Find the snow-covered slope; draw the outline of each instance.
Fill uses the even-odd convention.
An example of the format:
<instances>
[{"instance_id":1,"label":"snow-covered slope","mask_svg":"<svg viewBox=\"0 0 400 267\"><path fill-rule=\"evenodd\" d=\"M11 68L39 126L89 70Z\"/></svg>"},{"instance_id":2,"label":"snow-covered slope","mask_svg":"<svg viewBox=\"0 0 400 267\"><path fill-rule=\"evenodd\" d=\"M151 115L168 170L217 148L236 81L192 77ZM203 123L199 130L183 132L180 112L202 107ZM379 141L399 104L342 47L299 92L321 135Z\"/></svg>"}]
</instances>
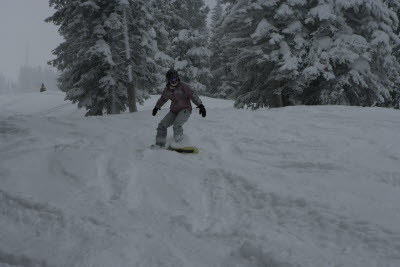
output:
<instances>
[{"instance_id":1,"label":"snow-covered slope","mask_svg":"<svg viewBox=\"0 0 400 267\"><path fill-rule=\"evenodd\" d=\"M184 155L169 151L147 149L154 140L157 124L167 112L167 106L154 117L150 114L157 97L150 98L138 113L85 118L85 112L64 101L61 93L48 92L16 95L0 95L0 266L228 266L308 267L335 266L400 266L400 111L386 109L333 106L309 107L304 106L254 111L233 109L231 101L203 98L208 116L202 119L195 111L185 126L186 143L200 148L199 155Z\"/></svg>"}]
</instances>

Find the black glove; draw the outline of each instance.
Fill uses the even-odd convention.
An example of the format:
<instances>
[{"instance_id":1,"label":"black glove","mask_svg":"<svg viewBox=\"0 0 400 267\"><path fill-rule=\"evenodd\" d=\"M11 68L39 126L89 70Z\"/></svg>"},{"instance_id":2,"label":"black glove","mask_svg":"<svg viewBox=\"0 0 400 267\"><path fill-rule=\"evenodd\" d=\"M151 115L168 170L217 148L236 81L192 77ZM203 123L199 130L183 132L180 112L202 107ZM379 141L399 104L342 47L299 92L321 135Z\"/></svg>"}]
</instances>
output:
<instances>
[{"instance_id":1,"label":"black glove","mask_svg":"<svg viewBox=\"0 0 400 267\"><path fill-rule=\"evenodd\" d=\"M206 117L206 110L203 104L200 105L196 108L199 108L199 114L203 115L202 116L202 117Z\"/></svg>"},{"instance_id":2,"label":"black glove","mask_svg":"<svg viewBox=\"0 0 400 267\"><path fill-rule=\"evenodd\" d=\"M155 107L152 112L152 114L154 117L159 109L156 107Z\"/></svg>"}]
</instances>

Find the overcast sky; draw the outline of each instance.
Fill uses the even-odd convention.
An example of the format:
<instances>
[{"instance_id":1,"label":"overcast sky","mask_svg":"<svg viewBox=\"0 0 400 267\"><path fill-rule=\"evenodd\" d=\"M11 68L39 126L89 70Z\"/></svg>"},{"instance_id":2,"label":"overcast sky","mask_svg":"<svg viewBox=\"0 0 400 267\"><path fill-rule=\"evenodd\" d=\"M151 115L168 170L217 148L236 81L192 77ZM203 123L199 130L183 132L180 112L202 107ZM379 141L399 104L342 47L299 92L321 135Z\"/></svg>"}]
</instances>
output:
<instances>
[{"instance_id":1,"label":"overcast sky","mask_svg":"<svg viewBox=\"0 0 400 267\"><path fill-rule=\"evenodd\" d=\"M55 12L49 8L48 0L0 0L0 73L4 74L8 77L14 80L17 78L19 67L27 61L30 66L39 66L46 67L48 61L54 58L51 52L62 40L57 31L57 27L51 23L44 22L44 20ZM205 0L206 4L213 6L216 0Z\"/></svg>"},{"instance_id":2,"label":"overcast sky","mask_svg":"<svg viewBox=\"0 0 400 267\"><path fill-rule=\"evenodd\" d=\"M53 24L44 22L43 20L55 12L49 8L48 0L0 0L0 71L10 78L15 80L18 74L19 67L25 63L26 59L26 54L28 54L28 64L32 66L47 66L46 62L55 57L50 53L62 40L57 31L57 27Z\"/></svg>"}]
</instances>

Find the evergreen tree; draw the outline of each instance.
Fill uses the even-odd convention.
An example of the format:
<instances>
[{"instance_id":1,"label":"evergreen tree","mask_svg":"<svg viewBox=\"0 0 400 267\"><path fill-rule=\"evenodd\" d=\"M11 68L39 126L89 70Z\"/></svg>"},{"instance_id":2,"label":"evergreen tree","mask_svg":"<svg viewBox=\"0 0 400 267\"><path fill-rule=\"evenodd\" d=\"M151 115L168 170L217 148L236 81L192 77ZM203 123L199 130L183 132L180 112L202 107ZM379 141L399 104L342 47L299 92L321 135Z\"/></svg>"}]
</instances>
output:
<instances>
[{"instance_id":1,"label":"evergreen tree","mask_svg":"<svg viewBox=\"0 0 400 267\"><path fill-rule=\"evenodd\" d=\"M232 71L239 87L235 94L237 98L236 105L241 108L246 105L255 108L266 106L282 106L290 103L319 104L384 105L390 105L397 87L399 66L393 51L399 42L396 33L398 26L398 19L393 9L388 6L388 0L316 0L312 1L298 0L279 1L275 0L264 1L236 0L231 2L231 7L221 25L222 32L226 32L228 37L224 39L225 55L232 67ZM398 4L397 0L391 3L392 7Z\"/></svg>"},{"instance_id":2,"label":"evergreen tree","mask_svg":"<svg viewBox=\"0 0 400 267\"><path fill-rule=\"evenodd\" d=\"M175 60L174 64L174 68L179 71L180 75L184 81L189 83L191 87L195 89L199 93L204 94L209 86L210 79L209 62L209 58L211 53L207 47L207 38L198 30L193 31L184 29L173 33L173 35L178 35L172 40L171 53Z\"/></svg>"},{"instance_id":3,"label":"evergreen tree","mask_svg":"<svg viewBox=\"0 0 400 267\"><path fill-rule=\"evenodd\" d=\"M315 28L319 26L312 34L313 35L312 44L314 49L310 50L310 55L315 55L322 59L327 58L325 61L327 76L319 83L322 90L320 94L320 102L324 104L344 104L368 106L376 105L389 106L392 99L391 95L398 87L400 67L393 50L400 42L396 33L398 26L398 19L396 13L388 6L387 1L367 0L362 1L348 0L338 0L329 5L320 3L310 10L306 23ZM319 72L318 63L309 66L314 69L311 73L312 78ZM332 26L328 29L320 26L324 24ZM316 44L324 47L318 51ZM305 68L305 78L310 77ZM324 45L320 44L323 40Z\"/></svg>"},{"instance_id":4,"label":"evergreen tree","mask_svg":"<svg viewBox=\"0 0 400 267\"><path fill-rule=\"evenodd\" d=\"M218 30L225 35L221 38L222 44L225 73L222 78L226 83L218 91L234 92L233 96L237 99L236 105L241 108L246 104L251 104L255 103L258 105L266 101L261 97L260 93L266 93L270 91L264 84L269 77L266 71L273 65L262 58L263 54L268 54L273 50L265 44L265 39L259 38L258 43L253 42L251 35L256 31L257 24L262 20L268 11L271 15L272 11L265 1L263 8L252 5L250 0L239 0L237 1L224 1L231 3L226 10L226 14Z\"/></svg>"},{"instance_id":5,"label":"evergreen tree","mask_svg":"<svg viewBox=\"0 0 400 267\"><path fill-rule=\"evenodd\" d=\"M397 85L394 91L392 93L391 91L392 100L390 104L390 106L395 108L400 109L400 85L398 82ZM400 21L400 1L396 1L386 0L385 3L387 3L391 9L393 9L396 13ZM400 45L397 45L393 50L393 52L397 59L397 62L400 62ZM400 36L400 22L396 32L396 36Z\"/></svg>"},{"instance_id":6,"label":"evergreen tree","mask_svg":"<svg viewBox=\"0 0 400 267\"><path fill-rule=\"evenodd\" d=\"M160 71L156 61L155 60L155 55L157 52L157 48L156 33L154 27L155 23L151 8L151 2L143 0L119 0L122 2L126 2L128 7L127 11L127 33L129 37L129 43L125 43L128 41L124 36L125 45L124 46L123 53L127 55L126 47L130 47L130 59L125 58L125 63L132 68L133 81L136 88L136 101L143 105L144 98L148 98L149 94L158 84L157 77Z\"/></svg>"},{"instance_id":7,"label":"evergreen tree","mask_svg":"<svg viewBox=\"0 0 400 267\"><path fill-rule=\"evenodd\" d=\"M220 97L224 95L217 89L221 89L223 82L222 78L224 75L225 65L223 61L223 53L222 46L223 32L218 30L220 26L223 16L223 9L222 5L221 0L217 0L216 4L212 12L211 21L211 33L209 46L212 53L210 61L210 68L212 76L210 87L207 93L212 96Z\"/></svg>"},{"instance_id":8,"label":"evergreen tree","mask_svg":"<svg viewBox=\"0 0 400 267\"><path fill-rule=\"evenodd\" d=\"M143 89L152 87L153 75L156 71L155 62L150 59L153 45L152 40L154 36L150 28L151 19L145 2L140 0L121 0L111 1L93 0L89 1L71 0L50 0L50 4L57 10L54 15L45 20L60 26L59 32L66 40L53 51L57 58L50 62L62 72L59 81L60 89L67 93L66 98L81 107L85 107L88 111L85 115L102 115L105 109L108 114L114 114L125 110L128 103L128 91L130 84L129 69L131 65L135 84L133 88L137 90L137 101L142 102L144 96ZM131 63L127 58L127 48L131 50ZM128 45L124 33L127 30L130 37Z\"/></svg>"},{"instance_id":9,"label":"evergreen tree","mask_svg":"<svg viewBox=\"0 0 400 267\"><path fill-rule=\"evenodd\" d=\"M171 1L161 0L152 0L152 13L155 19L155 27L156 37L155 39L157 43L155 57L159 70L157 77L157 86L154 91L155 92L160 93L165 87L165 74L170 68L174 66L175 60L171 57L170 48L171 44L170 35L172 29L180 28L184 27L183 19L179 17L174 11L172 6Z\"/></svg>"},{"instance_id":10,"label":"evergreen tree","mask_svg":"<svg viewBox=\"0 0 400 267\"><path fill-rule=\"evenodd\" d=\"M171 12L173 13L167 28L169 32L169 45L166 52L170 57L174 59L173 66L180 74L183 80L191 85L197 91L204 94L210 83L210 76L209 63L211 52L208 48L208 42L207 15L210 9L205 5L203 0L177 0L171 2Z\"/></svg>"},{"instance_id":11,"label":"evergreen tree","mask_svg":"<svg viewBox=\"0 0 400 267\"><path fill-rule=\"evenodd\" d=\"M231 99L235 97L235 93L241 86L241 80L238 76L238 72L235 66L233 58L237 52L237 48L231 44L233 33L226 30L228 30L225 18L226 14L230 14L234 1L224 1L227 2L232 2L225 6L225 11L223 14L222 19L217 22L215 26L214 35L215 39L212 39L213 44L212 48L214 53L212 57L213 60L211 69L213 77L212 80L213 84L210 89L215 92L212 96Z\"/></svg>"}]
</instances>

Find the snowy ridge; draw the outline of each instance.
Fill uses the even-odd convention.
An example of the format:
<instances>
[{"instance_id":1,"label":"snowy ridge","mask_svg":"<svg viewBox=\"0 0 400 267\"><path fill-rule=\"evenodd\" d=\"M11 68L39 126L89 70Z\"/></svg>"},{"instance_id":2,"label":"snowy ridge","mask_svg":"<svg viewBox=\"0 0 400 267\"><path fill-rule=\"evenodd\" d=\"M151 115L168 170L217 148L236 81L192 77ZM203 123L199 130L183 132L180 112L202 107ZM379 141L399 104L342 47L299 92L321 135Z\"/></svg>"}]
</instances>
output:
<instances>
[{"instance_id":1,"label":"snowy ridge","mask_svg":"<svg viewBox=\"0 0 400 267\"><path fill-rule=\"evenodd\" d=\"M233 109L231 101L202 98L207 110L207 117L202 119L196 108L185 127L186 143L200 148L199 155L184 155L168 151L146 149L154 140L156 125L167 112L167 105L154 117L150 115L157 97L149 99L138 113L84 118L85 111L65 101L62 93L48 92L41 94L0 95L0 229L0 266L259 266L289 267L298 266L383 266L400 267L400 145L398 141L400 129L399 110L337 106L297 107L254 111Z\"/></svg>"}]
</instances>

